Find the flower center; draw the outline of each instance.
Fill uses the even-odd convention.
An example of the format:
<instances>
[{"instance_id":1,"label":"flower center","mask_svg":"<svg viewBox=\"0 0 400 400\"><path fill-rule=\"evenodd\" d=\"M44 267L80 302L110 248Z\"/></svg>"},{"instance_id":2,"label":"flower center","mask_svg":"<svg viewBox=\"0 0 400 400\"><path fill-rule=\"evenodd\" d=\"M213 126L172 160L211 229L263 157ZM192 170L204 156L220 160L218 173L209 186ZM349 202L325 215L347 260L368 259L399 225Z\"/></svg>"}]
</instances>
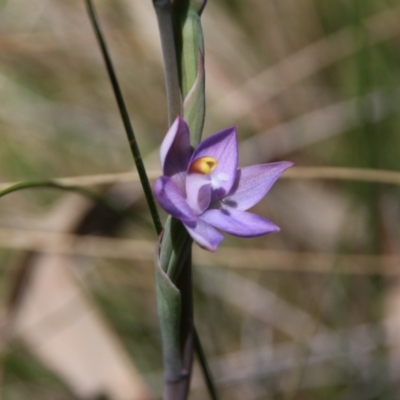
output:
<instances>
[{"instance_id":1,"label":"flower center","mask_svg":"<svg viewBox=\"0 0 400 400\"><path fill-rule=\"evenodd\" d=\"M210 173L216 168L217 164L218 164L216 159L212 157L208 156L206 156L197 159L193 161L189 168L189 172L192 173L198 173L203 174L205 175Z\"/></svg>"}]
</instances>

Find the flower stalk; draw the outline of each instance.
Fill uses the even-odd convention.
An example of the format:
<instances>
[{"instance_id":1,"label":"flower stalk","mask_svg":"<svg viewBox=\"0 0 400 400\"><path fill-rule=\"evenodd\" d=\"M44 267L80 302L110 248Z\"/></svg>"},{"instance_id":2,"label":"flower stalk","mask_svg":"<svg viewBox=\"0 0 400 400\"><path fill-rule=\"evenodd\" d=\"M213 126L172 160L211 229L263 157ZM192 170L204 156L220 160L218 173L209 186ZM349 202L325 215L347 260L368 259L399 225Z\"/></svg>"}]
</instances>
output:
<instances>
[{"instance_id":1,"label":"flower stalk","mask_svg":"<svg viewBox=\"0 0 400 400\"><path fill-rule=\"evenodd\" d=\"M163 399L168 400L185 400L188 395L193 358L194 333L192 301L191 258L191 248L192 240L179 220L169 217L156 250L157 304L160 323L163 351L165 382ZM191 130L194 134L192 141L195 146L200 140L204 123L205 111L203 40L200 19L200 15L205 5L206 1L173 0L175 1L153 0L158 20L163 50L167 92L169 124L180 114L187 118ZM206 362L201 349L200 341L196 339L195 344L212 398L216 399L215 392ZM171 40L171 29L174 34L174 41ZM177 75L179 79L178 86L176 80ZM176 89L180 95L176 96Z\"/></svg>"}]
</instances>

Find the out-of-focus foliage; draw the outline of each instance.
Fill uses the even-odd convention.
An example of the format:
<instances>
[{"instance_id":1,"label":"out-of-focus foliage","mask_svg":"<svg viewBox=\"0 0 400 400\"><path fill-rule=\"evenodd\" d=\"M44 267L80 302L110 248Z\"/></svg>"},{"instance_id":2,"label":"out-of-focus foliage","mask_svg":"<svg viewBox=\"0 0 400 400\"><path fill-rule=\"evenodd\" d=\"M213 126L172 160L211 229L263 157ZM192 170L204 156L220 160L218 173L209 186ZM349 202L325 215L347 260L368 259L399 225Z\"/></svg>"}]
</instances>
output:
<instances>
[{"instance_id":1,"label":"out-of-focus foliage","mask_svg":"<svg viewBox=\"0 0 400 400\"><path fill-rule=\"evenodd\" d=\"M397 252L400 247L400 187L362 182L281 180L255 209L282 227L280 234L249 240L228 237L220 253L194 252L196 323L223 399L336 399L348 400L391 399L400 397L400 263ZM230 125L238 124L241 165L293 159L298 166L330 166L400 170L400 8L397 1L367 0L209 0L202 17L205 40L207 110L204 136ZM0 180L4 182L132 171L133 164L106 72L82 1L4 0L0 4ZM146 384L158 399L161 380L161 348L156 316L151 243L155 238L138 183L115 189L109 197L122 204L134 201L133 218L115 226L90 224L84 233L115 238L97 244L97 257L86 242L70 262L93 307L101 311ZM167 128L165 94L157 23L150 0L95 1L147 167L158 169L158 147ZM60 205L66 194L47 190L28 190L0 199L0 278L2 306L4 311L25 251L45 249L47 240L38 238L39 232L59 232ZM73 399L74 387L48 365L38 362L28 344L22 340L7 341L3 334L0 347L2 356L1 391L5 400ZM195 371L192 399L208 399L199 371ZM88 210L74 210L75 218L83 220ZM75 321L67 315L65 329Z\"/></svg>"}]
</instances>

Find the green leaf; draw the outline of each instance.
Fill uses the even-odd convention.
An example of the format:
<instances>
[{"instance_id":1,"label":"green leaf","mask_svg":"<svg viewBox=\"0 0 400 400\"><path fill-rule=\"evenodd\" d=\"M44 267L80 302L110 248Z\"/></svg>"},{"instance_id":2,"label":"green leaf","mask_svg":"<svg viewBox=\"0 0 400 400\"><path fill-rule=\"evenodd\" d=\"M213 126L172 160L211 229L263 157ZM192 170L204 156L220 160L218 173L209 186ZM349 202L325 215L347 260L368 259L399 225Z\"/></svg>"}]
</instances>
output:
<instances>
[{"instance_id":1,"label":"green leaf","mask_svg":"<svg viewBox=\"0 0 400 400\"><path fill-rule=\"evenodd\" d=\"M184 113L184 118L189 126L191 134L191 144L194 146L200 142L204 124L205 116L205 98L204 94L205 90L205 81L204 62L202 54L199 49L198 60L198 67L197 76L193 85L186 97L185 97L183 105Z\"/></svg>"},{"instance_id":2,"label":"green leaf","mask_svg":"<svg viewBox=\"0 0 400 400\"><path fill-rule=\"evenodd\" d=\"M172 282L161 266L158 255L156 257L156 274L157 308L161 331L165 379L168 381L178 381L183 377L184 373L180 339L181 339L180 331L181 319L181 295L178 289Z\"/></svg>"},{"instance_id":3,"label":"green leaf","mask_svg":"<svg viewBox=\"0 0 400 400\"><path fill-rule=\"evenodd\" d=\"M181 301L181 294L175 283L179 276L180 271L187 258L191 248L192 241L186 230L183 226L181 222L171 217L169 217L166 223L162 239L162 243L157 246L155 265L156 263L157 306L160 323L163 350L164 368L167 380L176 381L184 377L185 373L183 365L181 334L181 312L182 308Z\"/></svg>"},{"instance_id":4,"label":"green leaf","mask_svg":"<svg viewBox=\"0 0 400 400\"><path fill-rule=\"evenodd\" d=\"M204 56L204 44L199 9L200 3L193 2L181 18L182 45L181 60L181 84L182 94L184 101L184 110L183 115L189 126L191 134L191 143L194 147L200 142L205 116L205 91Z\"/></svg>"}]
</instances>

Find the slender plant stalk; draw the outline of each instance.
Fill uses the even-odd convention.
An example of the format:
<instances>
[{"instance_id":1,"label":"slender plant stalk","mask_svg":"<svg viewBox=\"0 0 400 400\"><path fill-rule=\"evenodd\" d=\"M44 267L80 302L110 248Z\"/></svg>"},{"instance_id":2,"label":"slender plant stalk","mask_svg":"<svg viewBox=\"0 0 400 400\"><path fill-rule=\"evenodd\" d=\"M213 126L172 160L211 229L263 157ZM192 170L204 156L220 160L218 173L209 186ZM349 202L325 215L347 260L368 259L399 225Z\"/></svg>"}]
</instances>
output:
<instances>
[{"instance_id":1,"label":"slender plant stalk","mask_svg":"<svg viewBox=\"0 0 400 400\"><path fill-rule=\"evenodd\" d=\"M146 171L136 138L130 120L125 103L113 66L101 28L93 5L91 0L85 0L90 20L100 47L118 106L125 129L132 153L140 179L146 199L153 221L157 234L160 234L163 228L161 222L153 195L152 190Z\"/></svg>"}]
</instances>

